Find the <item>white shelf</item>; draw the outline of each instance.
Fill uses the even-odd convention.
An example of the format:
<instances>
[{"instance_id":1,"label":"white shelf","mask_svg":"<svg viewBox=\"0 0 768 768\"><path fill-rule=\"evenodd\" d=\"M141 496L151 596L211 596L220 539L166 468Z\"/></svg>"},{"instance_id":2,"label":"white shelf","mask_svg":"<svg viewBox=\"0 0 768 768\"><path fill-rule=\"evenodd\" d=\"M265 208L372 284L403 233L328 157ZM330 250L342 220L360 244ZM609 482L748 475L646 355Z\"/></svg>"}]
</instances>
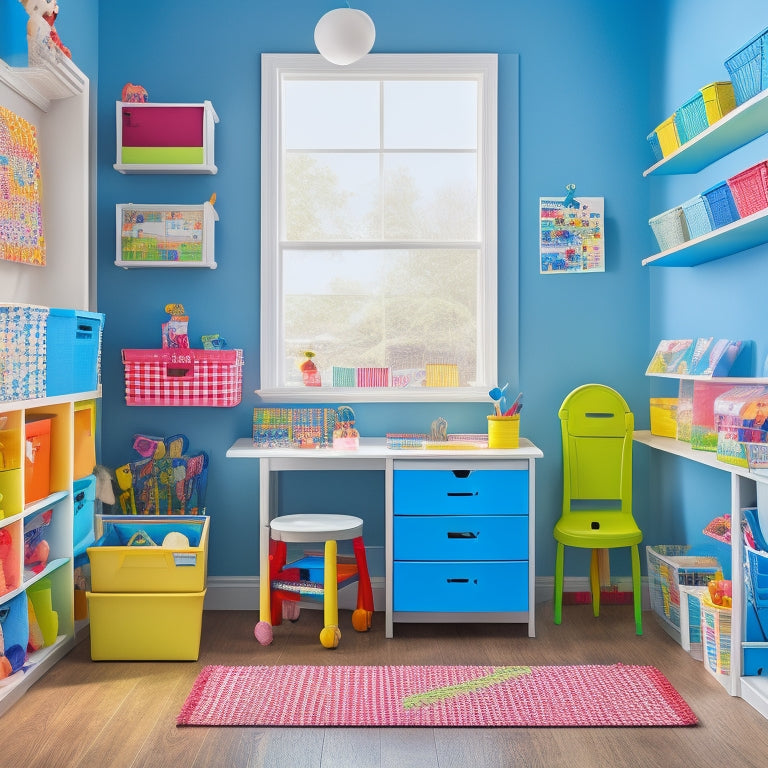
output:
<instances>
[{"instance_id":1,"label":"white shelf","mask_svg":"<svg viewBox=\"0 0 768 768\"><path fill-rule=\"evenodd\" d=\"M184 174L215 175L218 169L216 165L206 164L177 164L169 165L147 164L130 164L114 163L113 168L119 172L125 174Z\"/></svg>"},{"instance_id":2,"label":"white shelf","mask_svg":"<svg viewBox=\"0 0 768 768\"><path fill-rule=\"evenodd\" d=\"M0 59L0 81L43 111L49 111L51 101L84 93L87 83L87 77L67 58L62 56L55 66L53 63L32 67L11 67Z\"/></svg>"},{"instance_id":3,"label":"white shelf","mask_svg":"<svg viewBox=\"0 0 768 768\"><path fill-rule=\"evenodd\" d=\"M696 173L715 161L764 134L768 129L768 90L764 90L749 100L740 105L675 151L646 170L643 176Z\"/></svg>"},{"instance_id":4,"label":"white shelf","mask_svg":"<svg viewBox=\"0 0 768 768\"><path fill-rule=\"evenodd\" d=\"M642 261L643 266L688 267L715 260L753 247L768 241L768 208L734 222L647 258Z\"/></svg>"}]
</instances>

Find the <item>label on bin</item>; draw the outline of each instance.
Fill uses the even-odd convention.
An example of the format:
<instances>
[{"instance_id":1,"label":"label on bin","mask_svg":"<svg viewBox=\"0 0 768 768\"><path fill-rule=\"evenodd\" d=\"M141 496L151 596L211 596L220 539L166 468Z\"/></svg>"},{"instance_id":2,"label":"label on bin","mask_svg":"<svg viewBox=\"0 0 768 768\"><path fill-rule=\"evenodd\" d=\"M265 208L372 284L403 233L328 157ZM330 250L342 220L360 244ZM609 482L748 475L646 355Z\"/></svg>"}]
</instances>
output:
<instances>
[{"instance_id":1,"label":"label on bin","mask_svg":"<svg viewBox=\"0 0 768 768\"><path fill-rule=\"evenodd\" d=\"M176 566L196 566L197 562L197 553L173 552L174 562Z\"/></svg>"}]
</instances>

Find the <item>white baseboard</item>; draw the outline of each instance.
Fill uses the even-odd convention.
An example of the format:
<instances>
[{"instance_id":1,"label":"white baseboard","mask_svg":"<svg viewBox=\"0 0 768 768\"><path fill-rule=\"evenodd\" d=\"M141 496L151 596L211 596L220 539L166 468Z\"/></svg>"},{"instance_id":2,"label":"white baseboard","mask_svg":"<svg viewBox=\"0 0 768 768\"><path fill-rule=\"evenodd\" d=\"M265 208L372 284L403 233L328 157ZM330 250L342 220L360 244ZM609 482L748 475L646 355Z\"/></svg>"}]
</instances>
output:
<instances>
[{"instance_id":1,"label":"white baseboard","mask_svg":"<svg viewBox=\"0 0 768 768\"><path fill-rule=\"evenodd\" d=\"M259 611L259 577L208 577L207 590L204 605L204 610L248 610ZM536 604L552 600L554 588L554 576L536 578L535 598ZM383 611L385 604L385 584L384 577L372 577L371 582L374 598L375 611ZM339 591L339 608L353 610L356 606L356 589L355 584ZM564 579L564 592L588 592L590 588L588 578L573 578ZM618 578L615 583L620 591L632 591L631 578ZM650 607L647 579L643 579L643 606Z\"/></svg>"}]
</instances>

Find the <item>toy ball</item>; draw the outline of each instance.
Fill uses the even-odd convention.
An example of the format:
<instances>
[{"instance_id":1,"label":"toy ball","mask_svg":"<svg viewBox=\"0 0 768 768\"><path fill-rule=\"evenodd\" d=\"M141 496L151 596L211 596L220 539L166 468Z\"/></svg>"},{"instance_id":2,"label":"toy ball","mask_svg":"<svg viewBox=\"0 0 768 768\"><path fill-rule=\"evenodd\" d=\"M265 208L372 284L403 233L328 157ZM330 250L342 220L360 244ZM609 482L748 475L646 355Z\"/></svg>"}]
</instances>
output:
<instances>
[{"instance_id":1,"label":"toy ball","mask_svg":"<svg viewBox=\"0 0 768 768\"><path fill-rule=\"evenodd\" d=\"M177 531L172 531L165 536L161 545L165 548L176 549L186 549L190 547L190 543L187 536Z\"/></svg>"},{"instance_id":2,"label":"toy ball","mask_svg":"<svg viewBox=\"0 0 768 768\"><path fill-rule=\"evenodd\" d=\"M273 630L271 624L265 621L261 621L256 624L254 631L254 635L261 645L268 645L272 643L273 637Z\"/></svg>"}]
</instances>

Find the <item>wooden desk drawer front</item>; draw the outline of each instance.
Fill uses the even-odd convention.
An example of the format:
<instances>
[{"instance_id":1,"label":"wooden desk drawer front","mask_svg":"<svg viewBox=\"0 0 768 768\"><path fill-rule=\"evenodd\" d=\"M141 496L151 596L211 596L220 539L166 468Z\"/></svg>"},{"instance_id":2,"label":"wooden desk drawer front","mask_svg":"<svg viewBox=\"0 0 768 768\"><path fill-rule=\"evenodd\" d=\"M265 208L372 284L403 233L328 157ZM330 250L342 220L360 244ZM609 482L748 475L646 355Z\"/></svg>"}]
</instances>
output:
<instances>
[{"instance_id":1,"label":"wooden desk drawer front","mask_svg":"<svg viewBox=\"0 0 768 768\"><path fill-rule=\"evenodd\" d=\"M415 471L394 469L394 515L446 515L478 514L493 515L528 514L528 472L516 470L462 469L460 465L455 469L435 469Z\"/></svg>"},{"instance_id":2,"label":"wooden desk drawer front","mask_svg":"<svg viewBox=\"0 0 768 768\"><path fill-rule=\"evenodd\" d=\"M528 560L528 516L471 515L467 516L402 516L395 521L394 560Z\"/></svg>"},{"instance_id":3,"label":"wooden desk drawer front","mask_svg":"<svg viewBox=\"0 0 768 768\"><path fill-rule=\"evenodd\" d=\"M528 562L394 562L393 601L395 611L435 612L515 612L528 610Z\"/></svg>"}]
</instances>

